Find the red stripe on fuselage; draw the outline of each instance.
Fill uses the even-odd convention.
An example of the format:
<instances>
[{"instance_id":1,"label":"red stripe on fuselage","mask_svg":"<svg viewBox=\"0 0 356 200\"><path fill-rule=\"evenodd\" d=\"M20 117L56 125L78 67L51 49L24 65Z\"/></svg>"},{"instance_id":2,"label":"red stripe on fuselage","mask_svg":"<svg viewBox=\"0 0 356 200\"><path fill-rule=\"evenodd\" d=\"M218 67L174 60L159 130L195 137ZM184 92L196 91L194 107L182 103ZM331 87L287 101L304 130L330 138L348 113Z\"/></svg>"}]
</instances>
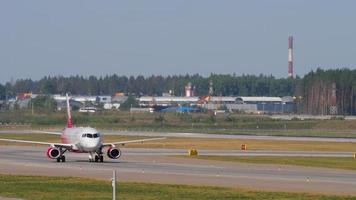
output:
<instances>
[{"instance_id":1,"label":"red stripe on fuselage","mask_svg":"<svg viewBox=\"0 0 356 200\"><path fill-rule=\"evenodd\" d=\"M70 152L79 153L87 153L89 152L78 150L69 150Z\"/></svg>"}]
</instances>

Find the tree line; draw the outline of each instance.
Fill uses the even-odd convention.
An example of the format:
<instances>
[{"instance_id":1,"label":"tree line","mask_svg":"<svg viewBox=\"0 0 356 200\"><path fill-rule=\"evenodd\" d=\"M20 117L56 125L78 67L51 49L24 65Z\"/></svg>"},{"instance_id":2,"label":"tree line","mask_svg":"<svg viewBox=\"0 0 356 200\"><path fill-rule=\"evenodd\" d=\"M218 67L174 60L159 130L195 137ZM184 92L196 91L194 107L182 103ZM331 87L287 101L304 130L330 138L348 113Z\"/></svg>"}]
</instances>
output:
<instances>
[{"instance_id":1,"label":"tree line","mask_svg":"<svg viewBox=\"0 0 356 200\"><path fill-rule=\"evenodd\" d=\"M24 92L29 92L45 94L63 94L67 92L76 95L112 95L117 92L121 92L138 96L145 95L150 95L159 96L170 91L176 96L184 96L185 92L184 88L190 81L195 88L196 95L203 96L208 95L209 87L209 82L213 81L214 95L223 96L282 96L293 95L297 83L300 78L294 79L276 78L272 76L267 76L261 75L257 76L253 75L243 75L241 76L231 75L211 74L208 78L197 74L189 75L157 76L153 75L148 77L140 76L119 76L115 74L114 75L101 77L91 76L87 77L79 76L74 76L68 77L58 76L52 77L48 76L36 81L29 79L19 79L12 84L7 82L5 85L0 85L0 96L3 100L5 93L9 96Z\"/></svg>"},{"instance_id":2,"label":"tree line","mask_svg":"<svg viewBox=\"0 0 356 200\"><path fill-rule=\"evenodd\" d=\"M299 82L295 92L297 97L301 97L296 99L298 107L298 112L308 114L320 114L325 115L329 114L352 115L356 115L356 70L351 70L346 68L344 69L339 69L327 70L317 69L316 71L312 71L304 76L302 80ZM332 108L334 107L338 108L334 114Z\"/></svg>"},{"instance_id":3,"label":"tree line","mask_svg":"<svg viewBox=\"0 0 356 200\"><path fill-rule=\"evenodd\" d=\"M52 77L48 76L38 80L24 79L20 79L12 83L0 84L0 99L5 99L6 96L13 96L18 93L27 92L46 94L64 94L68 92L75 95L112 95L118 92L139 96L146 95L158 96L170 91L176 96L184 96L185 90L184 88L190 81L195 88L196 95L201 96L209 95L209 81L213 82L214 95L219 96L296 96L297 113L310 114L333 114L330 109L334 106L338 109L336 114L349 115L356 115L356 70L344 69L338 69L326 70L318 69L307 74L302 78L276 78L270 75L244 75L238 76L234 74L212 74L207 77L202 76L198 74L190 75L179 75L167 76L153 75L148 77L140 76L120 76L116 74L102 77L91 76L87 77L79 76L72 76L68 77L58 76ZM335 99L333 99L333 92L335 92Z\"/></svg>"}]
</instances>

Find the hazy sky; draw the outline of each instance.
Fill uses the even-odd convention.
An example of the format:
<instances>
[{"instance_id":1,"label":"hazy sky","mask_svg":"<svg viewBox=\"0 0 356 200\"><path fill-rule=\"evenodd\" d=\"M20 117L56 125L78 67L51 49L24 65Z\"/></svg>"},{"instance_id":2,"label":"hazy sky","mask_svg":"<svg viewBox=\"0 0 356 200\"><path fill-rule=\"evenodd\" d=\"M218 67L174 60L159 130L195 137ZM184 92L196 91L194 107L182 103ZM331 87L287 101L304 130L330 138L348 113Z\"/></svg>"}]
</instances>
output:
<instances>
[{"instance_id":1,"label":"hazy sky","mask_svg":"<svg viewBox=\"0 0 356 200\"><path fill-rule=\"evenodd\" d=\"M356 69L356 1L350 0L293 0L247 0L243 1L233 0L165 0L93 1L87 0L77 1L0 0L0 82L8 81L12 78L27 78L38 79L46 75L103 75L116 73L123 75L179 74L194 73L205 75L212 73L237 74L271 74L277 77L285 77L287 73L287 57L288 35L294 35L295 74L302 75L317 67L328 68L347 67Z\"/></svg>"}]
</instances>

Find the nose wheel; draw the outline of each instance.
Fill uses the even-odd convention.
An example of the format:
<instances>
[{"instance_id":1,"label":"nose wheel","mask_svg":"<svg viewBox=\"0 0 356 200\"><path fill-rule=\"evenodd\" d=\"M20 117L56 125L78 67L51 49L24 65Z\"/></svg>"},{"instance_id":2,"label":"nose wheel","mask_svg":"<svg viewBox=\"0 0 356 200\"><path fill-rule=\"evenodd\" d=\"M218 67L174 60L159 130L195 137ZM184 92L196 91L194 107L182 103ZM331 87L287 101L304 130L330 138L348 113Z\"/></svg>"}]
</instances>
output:
<instances>
[{"instance_id":1,"label":"nose wheel","mask_svg":"<svg viewBox=\"0 0 356 200\"><path fill-rule=\"evenodd\" d=\"M101 154L96 154L94 157L92 152L91 154L90 152L89 158L89 162L103 162L104 160L103 155Z\"/></svg>"}]
</instances>

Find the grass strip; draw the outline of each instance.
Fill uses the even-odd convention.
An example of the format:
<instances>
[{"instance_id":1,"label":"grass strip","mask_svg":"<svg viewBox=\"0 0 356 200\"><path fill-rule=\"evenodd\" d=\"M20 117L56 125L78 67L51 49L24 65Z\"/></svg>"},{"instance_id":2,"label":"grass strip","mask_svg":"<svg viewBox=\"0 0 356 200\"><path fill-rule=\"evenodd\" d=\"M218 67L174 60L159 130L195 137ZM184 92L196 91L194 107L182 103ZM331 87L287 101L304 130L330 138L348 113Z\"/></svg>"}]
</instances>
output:
<instances>
[{"instance_id":1,"label":"grass strip","mask_svg":"<svg viewBox=\"0 0 356 200\"><path fill-rule=\"evenodd\" d=\"M194 186L182 185L171 185L147 183L136 183L120 182L117 186L117 199L134 200L143 199L147 200L182 199L188 200L192 199L235 199L233 200L246 199L261 199L270 200L274 199L297 200L349 200L356 199L356 197L346 196L337 196L302 193L276 192L255 191L242 189L217 187ZM0 175L0 196L5 197L12 197L31 200L34 199L38 200L43 199L55 200L66 199L111 199L111 183L107 181L81 178L65 177L23 176L15 175Z\"/></svg>"},{"instance_id":2,"label":"grass strip","mask_svg":"<svg viewBox=\"0 0 356 200\"><path fill-rule=\"evenodd\" d=\"M266 150L311 151L333 151L356 152L356 147L355 143L349 142L331 142L309 141L290 141L268 140L244 139L230 139L200 138L170 137L164 140L159 140L136 144L127 144L126 147L151 148L163 148L186 149L192 148L201 149L207 149L236 150L240 149L242 144L246 144L249 150ZM0 138L6 138L27 140L49 142L60 142L58 135L40 134L9 134L1 133ZM107 135L103 135L104 142L131 140L147 138L149 137L129 136ZM0 145L21 145L34 146L29 144L18 143L0 142Z\"/></svg>"},{"instance_id":3,"label":"grass strip","mask_svg":"<svg viewBox=\"0 0 356 200\"><path fill-rule=\"evenodd\" d=\"M344 158L346 157L289 157L267 156L193 156L188 158L194 158L208 160L226 161L235 162L247 163L260 164L266 164L289 165L300 166L317 167L328 168L339 169L356 170L356 159L350 157Z\"/></svg>"}]
</instances>

